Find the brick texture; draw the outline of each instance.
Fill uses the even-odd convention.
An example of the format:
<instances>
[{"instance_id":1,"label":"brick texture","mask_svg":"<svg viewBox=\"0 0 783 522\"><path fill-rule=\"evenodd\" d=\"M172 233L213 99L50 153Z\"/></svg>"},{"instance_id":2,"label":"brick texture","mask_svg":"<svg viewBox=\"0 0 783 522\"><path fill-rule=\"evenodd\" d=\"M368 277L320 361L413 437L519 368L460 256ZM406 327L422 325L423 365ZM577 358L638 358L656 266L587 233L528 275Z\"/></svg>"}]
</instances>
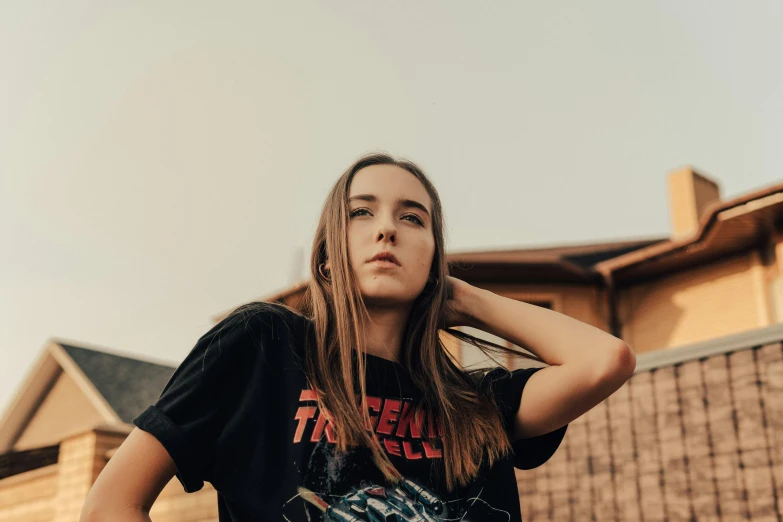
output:
<instances>
[{"instance_id":1,"label":"brick texture","mask_svg":"<svg viewBox=\"0 0 783 522\"><path fill-rule=\"evenodd\" d=\"M609 398L572 423L560 448L546 464L533 470L517 472L524 521L547 520L600 521L723 521L756 520L780 522L783 518L783 348L779 342L638 373Z\"/></svg>"}]
</instances>

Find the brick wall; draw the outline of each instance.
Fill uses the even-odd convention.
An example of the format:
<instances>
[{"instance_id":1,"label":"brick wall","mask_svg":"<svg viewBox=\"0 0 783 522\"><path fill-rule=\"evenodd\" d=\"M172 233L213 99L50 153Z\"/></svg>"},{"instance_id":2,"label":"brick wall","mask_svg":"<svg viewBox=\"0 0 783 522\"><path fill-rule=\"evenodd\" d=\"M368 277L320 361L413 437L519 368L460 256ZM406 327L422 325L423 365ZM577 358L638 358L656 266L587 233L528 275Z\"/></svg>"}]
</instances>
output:
<instances>
[{"instance_id":1,"label":"brick wall","mask_svg":"<svg viewBox=\"0 0 783 522\"><path fill-rule=\"evenodd\" d=\"M53 521L54 505L53 500L56 492L58 469L58 465L55 464L29 471L0 480L0 520L4 521L25 522L49 522Z\"/></svg>"},{"instance_id":2,"label":"brick wall","mask_svg":"<svg viewBox=\"0 0 783 522\"><path fill-rule=\"evenodd\" d=\"M78 522L84 501L95 480L107 462L106 453L121 444L127 434L109 429L94 429L65 439L61 442L58 463L22 473L0 480L0 522ZM207 482L201 491L187 495L177 479L173 478L162 491L149 516L156 522L218 522L216 491Z\"/></svg>"},{"instance_id":3,"label":"brick wall","mask_svg":"<svg viewBox=\"0 0 783 522\"><path fill-rule=\"evenodd\" d=\"M58 471L54 501L54 513L53 522L78 522L84 501L93 483L96 443L96 432L89 431L84 433L67 438L61 442L58 465Z\"/></svg>"},{"instance_id":4,"label":"brick wall","mask_svg":"<svg viewBox=\"0 0 783 522\"><path fill-rule=\"evenodd\" d=\"M779 342L639 372L613 395L570 425L562 445L550 461L535 470L517 471L523 517L526 522L538 520L698 521L721 520L780 521L783 517L783 348Z\"/></svg>"}]
</instances>

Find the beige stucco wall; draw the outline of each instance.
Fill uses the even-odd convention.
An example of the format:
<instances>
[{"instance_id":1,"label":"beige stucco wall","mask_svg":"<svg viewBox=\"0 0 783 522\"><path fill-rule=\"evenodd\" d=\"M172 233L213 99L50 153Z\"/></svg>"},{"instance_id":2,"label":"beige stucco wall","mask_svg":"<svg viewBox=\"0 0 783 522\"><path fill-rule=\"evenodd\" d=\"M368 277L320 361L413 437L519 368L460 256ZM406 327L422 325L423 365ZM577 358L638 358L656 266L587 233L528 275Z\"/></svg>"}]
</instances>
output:
<instances>
[{"instance_id":1,"label":"beige stucco wall","mask_svg":"<svg viewBox=\"0 0 783 522\"><path fill-rule=\"evenodd\" d=\"M14 449L18 451L57 443L72 434L80 432L102 423L104 419L90 402L71 377L61 372L53 387L37 410L35 414L14 446Z\"/></svg>"},{"instance_id":2,"label":"beige stucco wall","mask_svg":"<svg viewBox=\"0 0 783 522\"><path fill-rule=\"evenodd\" d=\"M768 303L768 286L764 281L764 270L759 252L753 251L746 254L680 272L618 292L618 311L622 328L623 339L638 353L677 346L736 333L771 324L772 319Z\"/></svg>"},{"instance_id":3,"label":"beige stucco wall","mask_svg":"<svg viewBox=\"0 0 783 522\"><path fill-rule=\"evenodd\" d=\"M609 318L607 310L605 292L595 287L575 285L526 285L514 284L512 285L485 285L481 287L503 296L528 302L535 301L548 301L552 302L554 310L606 331L609 331Z\"/></svg>"},{"instance_id":4,"label":"beige stucco wall","mask_svg":"<svg viewBox=\"0 0 783 522\"><path fill-rule=\"evenodd\" d=\"M610 331L605 292L597 288L572 285L517 285L485 285L481 287L503 296L526 302L551 302L553 310L606 331ZM478 349L463 342L460 349L461 363L468 368L477 368L487 366L493 366L497 364L490 360ZM466 332L481 338L487 339L495 343L509 345L504 340L478 330L463 328ZM540 366L536 362L517 358L512 361L500 361L509 368Z\"/></svg>"}]
</instances>

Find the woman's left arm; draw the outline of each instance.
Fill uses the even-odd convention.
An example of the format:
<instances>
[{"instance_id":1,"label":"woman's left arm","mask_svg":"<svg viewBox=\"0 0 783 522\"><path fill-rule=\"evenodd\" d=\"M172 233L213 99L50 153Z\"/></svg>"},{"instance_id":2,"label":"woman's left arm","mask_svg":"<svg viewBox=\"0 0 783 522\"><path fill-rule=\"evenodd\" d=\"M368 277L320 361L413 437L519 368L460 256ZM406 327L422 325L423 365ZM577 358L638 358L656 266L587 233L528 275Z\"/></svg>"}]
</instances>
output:
<instances>
[{"instance_id":1,"label":"woman's left arm","mask_svg":"<svg viewBox=\"0 0 783 522\"><path fill-rule=\"evenodd\" d=\"M607 398L624 384L633 374L637 360L632 349L620 339L592 326L557 312L545 308L503 297L450 276L451 296L447 324L473 327L507 340L532 352L549 365L531 375L525 387L514 430L517 439L527 438L551 432L571 422Z\"/></svg>"}]
</instances>

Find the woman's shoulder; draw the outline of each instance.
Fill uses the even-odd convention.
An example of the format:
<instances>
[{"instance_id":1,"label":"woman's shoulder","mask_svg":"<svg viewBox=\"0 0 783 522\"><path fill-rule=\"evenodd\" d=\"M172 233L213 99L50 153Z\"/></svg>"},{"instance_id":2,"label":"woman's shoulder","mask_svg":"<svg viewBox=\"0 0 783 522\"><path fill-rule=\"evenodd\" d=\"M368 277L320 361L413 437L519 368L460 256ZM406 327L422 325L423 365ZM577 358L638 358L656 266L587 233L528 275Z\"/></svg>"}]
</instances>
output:
<instances>
[{"instance_id":1,"label":"woman's shoulder","mask_svg":"<svg viewBox=\"0 0 783 522\"><path fill-rule=\"evenodd\" d=\"M248 326L266 328L273 332L275 327L282 327L293 333L308 327L311 320L294 308L280 303L261 301L254 301L242 305L231 311L216 327L221 325L230 327L240 323Z\"/></svg>"},{"instance_id":2,"label":"woman's shoulder","mask_svg":"<svg viewBox=\"0 0 783 522\"><path fill-rule=\"evenodd\" d=\"M297 310L283 304L260 301L255 301L241 305L230 312L199 339L198 345L222 348L221 353L227 348L233 355L242 358L250 353L261 354L262 360L267 360L271 357L285 363L285 355L292 352L298 354L301 350L307 330L311 324L311 320ZM283 357L282 361L278 357Z\"/></svg>"}]
</instances>

